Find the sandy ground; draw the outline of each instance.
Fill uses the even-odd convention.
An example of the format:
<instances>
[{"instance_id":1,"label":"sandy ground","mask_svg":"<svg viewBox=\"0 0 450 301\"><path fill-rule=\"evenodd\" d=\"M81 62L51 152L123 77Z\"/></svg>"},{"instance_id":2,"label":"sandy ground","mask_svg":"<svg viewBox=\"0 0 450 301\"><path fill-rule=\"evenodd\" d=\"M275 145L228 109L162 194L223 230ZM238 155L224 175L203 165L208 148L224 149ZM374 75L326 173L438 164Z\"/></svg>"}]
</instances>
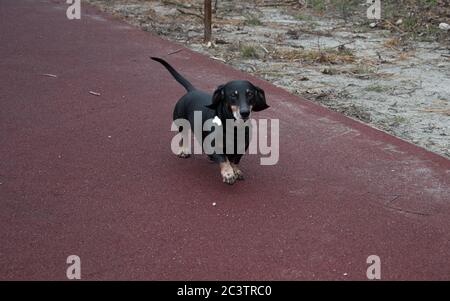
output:
<instances>
[{"instance_id":1,"label":"sandy ground","mask_svg":"<svg viewBox=\"0 0 450 301\"><path fill-rule=\"evenodd\" d=\"M202 1L188 1L88 0L91 4L120 17L132 24L183 44L192 49L267 80L291 92L357 119L432 151L450 158L450 48L447 42L406 41L403 30L394 31L368 25L372 22L361 17L358 21L345 20L336 16L322 15L289 3L278 2L285 5L274 5L275 1L257 2L219 1L213 23L213 45L208 46L203 43L203 26L201 16ZM366 8L361 5L360 16L365 15Z\"/></svg>"}]
</instances>

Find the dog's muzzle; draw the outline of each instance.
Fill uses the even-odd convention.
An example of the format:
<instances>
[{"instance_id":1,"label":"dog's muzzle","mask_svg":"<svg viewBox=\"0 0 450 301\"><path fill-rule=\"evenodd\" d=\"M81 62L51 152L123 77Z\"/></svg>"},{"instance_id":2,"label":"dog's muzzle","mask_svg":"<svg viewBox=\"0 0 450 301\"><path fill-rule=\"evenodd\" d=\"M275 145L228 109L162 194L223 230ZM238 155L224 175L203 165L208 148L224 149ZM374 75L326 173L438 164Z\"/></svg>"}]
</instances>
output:
<instances>
[{"instance_id":1,"label":"dog's muzzle","mask_svg":"<svg viewBox=\"0 0 450 301\"><path fill-rule=\"evenodd\" d=\"M249 111L245 110L247 111L241 111L239 112L242 119L244 120L248 120L250 115L250 111L248 110Z\"/></svg>"}]
</instances>

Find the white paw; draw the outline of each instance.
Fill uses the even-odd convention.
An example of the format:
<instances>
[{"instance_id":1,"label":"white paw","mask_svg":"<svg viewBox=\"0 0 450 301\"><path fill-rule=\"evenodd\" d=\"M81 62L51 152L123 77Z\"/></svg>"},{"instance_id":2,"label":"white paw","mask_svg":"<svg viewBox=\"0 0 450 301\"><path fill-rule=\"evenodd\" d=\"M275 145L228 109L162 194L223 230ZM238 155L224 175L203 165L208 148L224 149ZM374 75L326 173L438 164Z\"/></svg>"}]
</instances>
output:
<instances>
[{"instance_id":1,"label":"white paw","mask_svg":"<svg viewBox=\"0 0 450 301\"><path fill-rule=\"evenodd\" d=\"M244 180L244 176L243 172L239 169L237 165L233 164L231 164L231 166L233 170L237 180Z\"/></svg>"},{"instance_id":2,"label":"white paw","mask_svg":"<svg viewBox=\"0 0 450 301\"><path fill-rule=\"evenodd\" d=\"M232 172L230 173L224 173L222 174L223 182L231 185L235 183L237 178L235 174Z\"/></svg>"},{"instance_id":3,"label":"white paw","mask_svg":"<svg viewBox=\"0 0 450 301\"><path fill-rule=\"evenodd\" d=\"M238 180L244 180L245 178L243 173L240 169L236 168L234 168L234 172L237 179Z\"/></svg>"},{"instance_id":4,"label":"white paw","mask_svg":"<svg viewBox=\"0 0 450 301\"><path fill-rule=\"evenodd\" d=\"M221 173L223 181L223 182L231 185L234 184L237 178L232 167L230 166L229 162L225 162L227 163L221 163Z\"/></svg>"}]
</instances>

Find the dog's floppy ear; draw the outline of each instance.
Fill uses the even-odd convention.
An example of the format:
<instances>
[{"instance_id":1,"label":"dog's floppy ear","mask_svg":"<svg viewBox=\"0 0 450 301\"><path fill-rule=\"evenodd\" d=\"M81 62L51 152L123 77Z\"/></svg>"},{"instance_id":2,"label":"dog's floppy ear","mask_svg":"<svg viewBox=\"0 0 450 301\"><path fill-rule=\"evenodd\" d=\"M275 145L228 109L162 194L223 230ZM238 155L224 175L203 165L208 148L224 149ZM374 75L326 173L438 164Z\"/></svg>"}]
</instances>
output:
<instances>
[{"instance_id":1,"label":"dog's floppy ear","mask_svg":"<svg viewBox=\"0 0 450 301\"><path fill-rule=\"evenodd\" d=\"M256 93L255 94L256 101L254 105L252 110L258 112L266 109L270 107L266 104L265 93L261 88L255 86Z\"/></svg>"},{"instance_id":2,"label":"dog's floppy ear","mask_svg":"<svg viewBox=\"0 0 450 301\"><path fill-rule=\"evenodd\" d=\"M221 101L223 101L224 97L224 89L223 91L224 85L219 85L213 94L212 99L212 104L205 106L213 110L216 110Z\"/></svg>"}]
</instances>

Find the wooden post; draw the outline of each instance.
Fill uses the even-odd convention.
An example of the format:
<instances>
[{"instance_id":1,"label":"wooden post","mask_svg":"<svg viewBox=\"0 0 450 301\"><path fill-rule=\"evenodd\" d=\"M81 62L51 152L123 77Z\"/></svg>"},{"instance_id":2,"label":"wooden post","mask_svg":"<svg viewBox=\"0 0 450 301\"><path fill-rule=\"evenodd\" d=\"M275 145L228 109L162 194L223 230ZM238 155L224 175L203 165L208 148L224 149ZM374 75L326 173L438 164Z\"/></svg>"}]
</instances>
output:
<instances>
[{"instance_id":1,"label":"wooden post","mask_svg":"<svg viewBox=\"0 0 450 301\"><path fill-rule=\"evenodd\" d=\"M212 18L212 7L211 0L204 0L204 42L207 43L211 41L212 26L211 22Z\"/></svg>"}]
</instances>

